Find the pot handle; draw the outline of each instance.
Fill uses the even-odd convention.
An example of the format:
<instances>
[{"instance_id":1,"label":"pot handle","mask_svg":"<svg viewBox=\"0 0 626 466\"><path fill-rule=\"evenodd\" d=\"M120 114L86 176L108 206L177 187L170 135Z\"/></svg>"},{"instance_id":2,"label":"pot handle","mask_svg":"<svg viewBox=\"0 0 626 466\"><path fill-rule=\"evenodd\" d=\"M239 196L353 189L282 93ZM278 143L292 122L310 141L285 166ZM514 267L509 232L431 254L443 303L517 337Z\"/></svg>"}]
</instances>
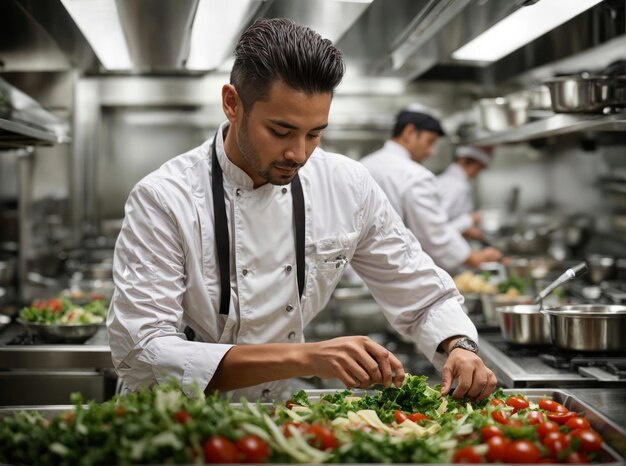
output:
<instances>
[{"instance_id":1,"label":"pot handle","mask_svg":"<svg viewBox=\"0 0 626 466\"><path fill-rule=\"evenodd\" d=\"M556 288L562 284L574 278L580 277L582 275L586 272L588 268L586 262L581 262L575 266L566 270L563 274L545 288L539 292L537 297L535 299L535 303L539 303L544 299Z\"/></svg>"}]
</instances>

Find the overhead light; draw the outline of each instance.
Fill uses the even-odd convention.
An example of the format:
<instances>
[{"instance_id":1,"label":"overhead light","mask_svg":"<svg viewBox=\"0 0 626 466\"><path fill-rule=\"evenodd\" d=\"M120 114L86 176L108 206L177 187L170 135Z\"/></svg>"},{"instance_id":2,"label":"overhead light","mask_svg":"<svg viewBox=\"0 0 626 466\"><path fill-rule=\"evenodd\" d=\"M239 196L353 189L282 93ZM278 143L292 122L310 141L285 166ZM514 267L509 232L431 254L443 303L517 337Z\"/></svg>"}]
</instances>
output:
<instances>
[{"instance_id":1,"label":"overhead light","mask_svg":"<svg viewBox=\"0 0 626 466\"><path fill-rule=\"evenodd\" d=\"M127 45L120 22L116 5L114 0L60 0L74 21L93 49L95 54L106 69L113 70L127 70L133 68Z\"/></svg>"},{"instance_id":2,"label":"overhead light","mask_svg":"<svg viewBox=\"0 0 626 466\"><path fill-rule=\"evenodd\" d=\"M228 57L234 46L237 38L241 31L241 27L252 12L251 6L259 0L229 0L226 8L222 0L200 0L192 28L191 36L190 53L185 67L194 70L212 70L216 68Z\"/></svg>"},{"instance_id":3,"label":"overhead light","mask_svg":"<svg viewBox=\"0 0 626 466\"><path fill-rule=\"evenodd\" d=\"M520 8L453 53L452 58L459 60L465 60L489 62L494 62L569 20L597 4L602 0L546 0L541 0L534 4Z\"/></svg>"}]
</instances>

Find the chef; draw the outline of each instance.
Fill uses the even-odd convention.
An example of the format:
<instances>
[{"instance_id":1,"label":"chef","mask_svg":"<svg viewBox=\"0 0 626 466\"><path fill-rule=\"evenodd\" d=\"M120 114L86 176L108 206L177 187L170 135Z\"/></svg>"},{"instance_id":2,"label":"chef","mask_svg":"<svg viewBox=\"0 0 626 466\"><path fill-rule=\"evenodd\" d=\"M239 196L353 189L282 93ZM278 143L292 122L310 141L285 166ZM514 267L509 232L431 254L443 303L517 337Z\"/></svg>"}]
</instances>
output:
<instances>
[{"instance_id":1,"label":"chef","mask_svg":"<svg viewBox=\"0 0 626 466\"><path fill-rule=\"evenodd\" d=\"M477 331L461 308L459 294L448 274L436 266L402 222L367 171L357 161L317 148L327 122L333 92L343 77L344 64L341 52L312 30L285 19L259 19L243 33L237 45L230 82L222 87L222 105L226 119L211 140L171 160L139 182L128 196L124 222L115 248L114 269L115 290L107 320L108 334L114 364L127 392L176 379L188 395L195 383L208 392L217 390L252 399L283 398L288 378L312 376L338 379L347 387L402 384L404 367L388 350L365 336L348 336L306 344L303 328L324 308L348 263L363 277L393 328L410 338L442 372L442 393L450 392L453 380L459 381L452 395L483 399L495 389L496 379L477 354Z\"/></svg>"},{"instance_id":2,"label":"chef","mask_svg":"<svg viewBox=\"0 0 626 466\"><path fill-rule=\"evenodd\" d=\"M482 231L480 227L480 214L474 210L471 181L476 178L478 174L488 167L491 161L491 148L485 148L469 146L459 146L455 151L455 159L444 172L438 176L439 192L442 206L447 214L451 224L467 238L478 240L482 239Z\"/></svg>"},{"instance_id":3,"label":"chef","mask_svg":"<svg viewBox=\"0 0 626 466\"><path fill-rule=\"evenodd\" d=\"M405 224L415 235L424 249L440 267L452 272L462 266L477 268L483 263L497 261L502 258L501 252L493 248L473 249L451 222L443 206L436 176L420 163L433 154L435 143L444 133L434 111L420 104L416 103L404 109L397 115L391 139L387 141L381 149L361 159L363 163L386 194L394 208L402 218Z\"/></svg>"}]
</instances>

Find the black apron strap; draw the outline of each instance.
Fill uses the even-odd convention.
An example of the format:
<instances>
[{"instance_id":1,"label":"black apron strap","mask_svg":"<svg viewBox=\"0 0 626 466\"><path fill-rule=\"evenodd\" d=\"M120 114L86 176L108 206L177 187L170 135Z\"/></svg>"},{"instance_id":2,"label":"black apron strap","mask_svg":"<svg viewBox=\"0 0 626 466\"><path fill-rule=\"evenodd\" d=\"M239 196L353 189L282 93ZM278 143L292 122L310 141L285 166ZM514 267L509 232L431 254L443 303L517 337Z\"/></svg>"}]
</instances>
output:
<instances>
[{"instance_id":1,"label":"black apron strap","mask_svg":"<svg viewBox=\"0 0 626 466\"><path fill-rule=\"evenodd\" d=\"M212 171L211 175L214 216L215 232L217 254L220 277L221 294L220 299L220 314L228 315L230 302L230 254L229 237L223 186L223 174L217 158L216 145L217 134L216 133L212 146Z\"/></svg>"},{"instance_id":2,"label":"black apron strap","mask_svg":"<svg viewBox=\"0 0 626 466\"><path fill-rule=\"evenodd\" d=\"M220 300L220 314L228 315L230 302L230 252L228 226L225 203L223 184L223 174L217 158L216 145L217 133L212 144L212 171L211 175L215 230L216 245L220 278L221 293ZM296 267L299 295L301 300L304 291L305 277L305 207L302 187L298 173L291 182L292 190L292 199L295 233Z\"/></svg>"}]
</instances>

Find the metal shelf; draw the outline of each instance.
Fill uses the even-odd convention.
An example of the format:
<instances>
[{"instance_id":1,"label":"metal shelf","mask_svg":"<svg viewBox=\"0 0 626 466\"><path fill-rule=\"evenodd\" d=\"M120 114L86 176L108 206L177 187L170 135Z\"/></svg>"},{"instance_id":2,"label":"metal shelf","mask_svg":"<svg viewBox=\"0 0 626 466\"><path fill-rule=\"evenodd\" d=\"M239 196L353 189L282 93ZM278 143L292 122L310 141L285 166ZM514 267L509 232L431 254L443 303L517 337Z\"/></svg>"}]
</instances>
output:
<instances>
[{"instance_id":1,"label":"metal shelf","mask_svg":"<svg viewBox=\"0 0 626 466\"><path fill-rule=\"evenodd\" d=\"M468 140L462 143L480 145L490 145L519 142L535 139L568 134L576 132L589 131L626 131L626 112L612 115L592 114L555 114L546 118L528 123L502 132L483 132Z\"/></svg>"},{"instance_id":2,"label":"metal shelf","mask_svg":"<svg viewBox=\"0 0 626 466\"><path fill-rule=\"evenodd\" d=\"M49 130L13 120L7 120L0 117L0 146L7 145L12 146L41 145L51 145L64 141L57 134Z\"/></svg>"}]
</instances>

